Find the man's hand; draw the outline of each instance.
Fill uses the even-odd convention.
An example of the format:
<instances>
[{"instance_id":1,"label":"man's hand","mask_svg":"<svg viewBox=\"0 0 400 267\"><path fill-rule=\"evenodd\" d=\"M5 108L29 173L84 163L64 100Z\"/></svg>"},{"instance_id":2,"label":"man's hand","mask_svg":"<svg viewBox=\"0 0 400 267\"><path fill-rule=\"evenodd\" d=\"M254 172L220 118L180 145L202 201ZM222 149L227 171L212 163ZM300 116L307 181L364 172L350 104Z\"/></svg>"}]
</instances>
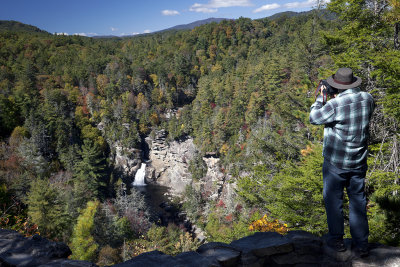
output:
<instances>
[{"instance_id":1,"label":"man's hand","mask_svg":"<svg viewBox=\"0 0 400 267\"><path fill-rule=\"evenodd\" d=\"M324 89L325 91L326 87L325 85L321 85L320 90L320 95L323 96L324 96L323 91Z\"/></svg>"}]
</instances>

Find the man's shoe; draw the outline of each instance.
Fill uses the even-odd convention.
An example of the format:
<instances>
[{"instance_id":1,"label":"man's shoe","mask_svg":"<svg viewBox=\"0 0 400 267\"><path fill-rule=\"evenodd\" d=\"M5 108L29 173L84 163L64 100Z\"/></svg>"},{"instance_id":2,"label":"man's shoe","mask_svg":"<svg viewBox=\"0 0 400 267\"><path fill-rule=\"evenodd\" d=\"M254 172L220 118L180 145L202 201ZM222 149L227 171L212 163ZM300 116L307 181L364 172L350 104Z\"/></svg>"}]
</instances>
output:
<instances>
[{"instance_id":1,"label":"man's shoe","mask_svg":"<svg viewBox=\"0 0 400 267\"><path fill-rule=\"evenodd\" d=\"M356 246L354 250L356 256L361 258L369 256L369 251L368 244L364 245L358 246Z\"/></svg>"},{"instance_id":2,"label":"man's shoe","mask_svg":"<svg viewBox=\"0 0 400 267\"><path fill-rule=\"evenodd\" d=\"M338 252L342 252L346 251L346 247L344 243L343 239L331 239L327 241L327 245L334 250Z\"/></svg>"}]
</instances>

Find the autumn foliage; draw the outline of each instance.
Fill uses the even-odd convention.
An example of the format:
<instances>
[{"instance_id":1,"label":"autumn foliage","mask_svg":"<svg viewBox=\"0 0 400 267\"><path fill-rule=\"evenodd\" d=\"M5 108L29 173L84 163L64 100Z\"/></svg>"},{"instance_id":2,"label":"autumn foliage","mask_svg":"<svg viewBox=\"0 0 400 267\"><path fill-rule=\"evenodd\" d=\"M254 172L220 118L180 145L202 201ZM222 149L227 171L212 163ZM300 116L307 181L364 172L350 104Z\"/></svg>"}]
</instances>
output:
<instances>
[{"instance_id":1,"label":"autumn foliage","mask_svg":"<svg viewBox=\"0 0 400 267\"><path fill-rule=\"evenodd\" d=\"M287 233L288 229L287 224L283 224L281 223L277 220L268 218L267 214L265 214L262 218L250 224L249 229L250 231L269 232L276 232L282 234Z\"/></svg>"}]
</instances>

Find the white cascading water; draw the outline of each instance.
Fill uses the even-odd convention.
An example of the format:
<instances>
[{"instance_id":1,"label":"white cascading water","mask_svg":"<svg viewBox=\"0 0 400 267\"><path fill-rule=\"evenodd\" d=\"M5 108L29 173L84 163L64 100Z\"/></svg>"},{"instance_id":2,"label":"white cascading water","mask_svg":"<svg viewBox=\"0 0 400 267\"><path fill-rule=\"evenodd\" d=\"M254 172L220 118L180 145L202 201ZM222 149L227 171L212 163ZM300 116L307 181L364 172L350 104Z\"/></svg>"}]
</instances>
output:
<instances>
[{"instance_id":1,"label":"white cascading water","mask_svg":"<svg viewBox=\"0 0 400 267\"><path fill-rule=\"evenodd\" d=\"M145 172L146 164L144 163L142 163L140 168L135 175L135 178L132 184L134 186L144 186L146 185L144 180L145 178Z\"/></svg>"}]
</instances>

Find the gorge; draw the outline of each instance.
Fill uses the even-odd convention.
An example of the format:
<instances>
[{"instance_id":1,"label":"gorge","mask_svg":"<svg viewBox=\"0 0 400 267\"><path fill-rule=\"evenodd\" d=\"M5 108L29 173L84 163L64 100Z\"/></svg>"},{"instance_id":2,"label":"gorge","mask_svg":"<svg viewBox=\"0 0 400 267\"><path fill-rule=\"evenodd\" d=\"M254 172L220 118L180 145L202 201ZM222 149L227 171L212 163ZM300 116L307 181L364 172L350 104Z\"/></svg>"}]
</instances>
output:
<instances>
[{"instance_id":1,"label":"gorge","mask_svg":"<svg viewBox=\"0 0 400 267\"><path fill-rule=\"evenodd\" d=\"M115 165L122 170L131 170L124 173L126 181L130 181L134 175L133 187L143 193L146 198L146 202L150 205L150 209L156 212L163 225L168 225L168 222L174 222L178 225L185 225L185 228L201 240L205 240L204 231L190 222L186 215L187 212L182 208L182 202L173 203L175 198L185 201L185 194L188 186L195 188L210 201L216 202L221 201L226 203L228 209L234 209L236 204L233 200L235 199L235 190L236 184L233 182L228 182L231 177L223 173L219 164L219 159L214 156L200 158L204 161L206 169L204 176L197 180L193 179L190 169L190 163L194 158L198 150L194 144L193 140L190 136L182 140L167 140L167 135L165 130L156 130L152 138L149 136L145 138L146 146L146 150L136 150L122 147L116 150ZM124 155L118 151L135 151ZM148 154L148 159L143 155ZM138 170L133 174L132 170Z\"/></svg>"}]
</instances>

